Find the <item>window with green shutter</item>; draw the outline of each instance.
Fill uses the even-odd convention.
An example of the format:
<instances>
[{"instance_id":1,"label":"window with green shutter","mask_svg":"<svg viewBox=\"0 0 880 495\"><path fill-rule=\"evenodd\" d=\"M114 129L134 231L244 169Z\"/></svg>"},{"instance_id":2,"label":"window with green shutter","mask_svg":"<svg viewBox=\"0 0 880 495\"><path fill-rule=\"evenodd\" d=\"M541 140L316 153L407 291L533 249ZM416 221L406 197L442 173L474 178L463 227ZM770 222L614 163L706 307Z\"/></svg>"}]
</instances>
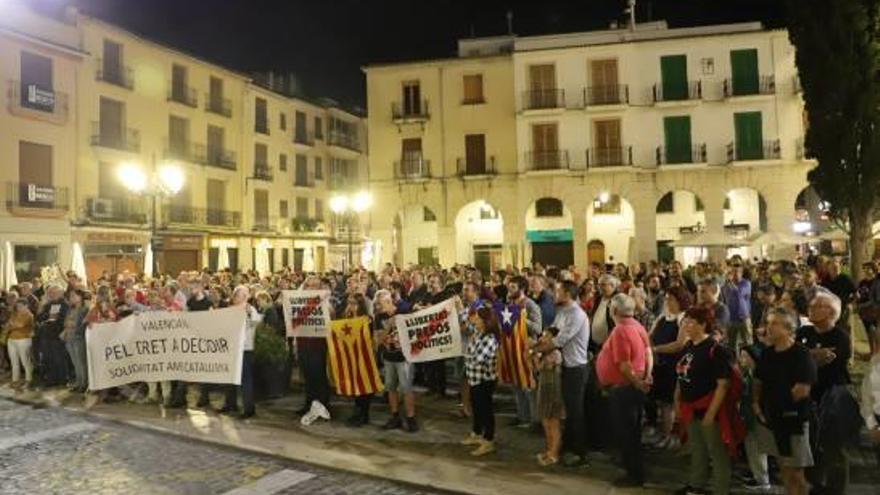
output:
<instances>
[{"instance_id":1,"label":"window with green shutter","mask_svg":"<svg viewBox=\"0 0 880 495\"><path fill-rule=\"evenodd\" d=\"M686 55L673 55L671 56L664 56L660 58L661 66L662 88L662 100L686 100L688 96L687 67L687 59Z\"/></svg>"},{"instance_id":2,"label":"window with green shutter","mask_svg":"<svg viewBox=\"0 0 880 495\"><path fill-rule=\"evenodd\" d=\"M664 118L664 122L666 162L671 164L678 163L688 163L692 162L691 126L690 116L671 116Z\"/></svg>"},{"instance_id":3,"label":"window with green shutter","mask_svg":"<svg viewBox=\"0 0 880 495\"><path fill-rule=\"evenodd\" d=\"M745 50L734 50L730 52L732 76L732 93L734 96L758 94L759 90L758 57L757 49L749 49Z\"/></svg>"},{"instance_id":4,"label":"window with green shutter","mask_svg":"<svg viewBox=\"0 0 880 495\"><path fill-rule=\"evenodd\" d=\"M755 160L763 158L763 148L762 117L761 112L734 113L735 135L735 144L736 160Z\"/></svg>"}]
</instances>

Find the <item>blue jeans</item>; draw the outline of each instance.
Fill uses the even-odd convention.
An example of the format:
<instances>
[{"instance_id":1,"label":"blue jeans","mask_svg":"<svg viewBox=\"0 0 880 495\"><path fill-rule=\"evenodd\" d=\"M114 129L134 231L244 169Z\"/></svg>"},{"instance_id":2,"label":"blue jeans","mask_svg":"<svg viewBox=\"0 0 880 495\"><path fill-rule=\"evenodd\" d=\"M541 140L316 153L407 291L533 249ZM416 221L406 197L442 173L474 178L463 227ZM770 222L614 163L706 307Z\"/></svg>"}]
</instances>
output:
<instances>
[{"instance_id":1,"label":"blue jeans","mask_svg":"<svg viewBox=\"0 0 880 495\"><path fill-rule=\"evenodd\" d=\"M513 390L516 406L517 418L520 423L530 423L535 421L532 405L534 394L533 390L527 389L522 389L514 386Z\"/></svg>"},{"instance_id":2,"label":"blue jeans","mask_svg":"<svg viewBox=\"0 0 880 495\"><path fill-rule=\"evenodd\" d=\"M80 338L72 338L64 343L75 370L75 378L74 385L79 389L84 390L88 388L88 375L86 349L85 340Z\"/></svg>"}]
</instances>

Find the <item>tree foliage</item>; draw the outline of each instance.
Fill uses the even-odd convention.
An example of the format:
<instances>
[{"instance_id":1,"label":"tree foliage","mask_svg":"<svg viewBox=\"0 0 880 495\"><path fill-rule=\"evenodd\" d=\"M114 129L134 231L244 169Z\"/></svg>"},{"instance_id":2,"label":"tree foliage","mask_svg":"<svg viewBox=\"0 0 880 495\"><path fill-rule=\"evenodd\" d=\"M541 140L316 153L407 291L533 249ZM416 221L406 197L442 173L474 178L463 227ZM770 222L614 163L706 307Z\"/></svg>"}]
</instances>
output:
<instances>
[{"instance_id":1,"label":"tree foliage","mask_svg":"<svg viewBox=\"0 0 880 495\"><path fill-rule=\"evenodd\" d=\"M880 55L878 44L880 33L880 0L786 0L789 36L796 50L796 62L802 85L808 120L805 144L808 154L817 159L819 165L809 173L808 179L822 199L830 203L831 213L835 218L846 221L849 227L854 273L859 272L861 263L867 254L872 221L880 203L877 198L880 187Z\"/></svg>"}]
</instances>

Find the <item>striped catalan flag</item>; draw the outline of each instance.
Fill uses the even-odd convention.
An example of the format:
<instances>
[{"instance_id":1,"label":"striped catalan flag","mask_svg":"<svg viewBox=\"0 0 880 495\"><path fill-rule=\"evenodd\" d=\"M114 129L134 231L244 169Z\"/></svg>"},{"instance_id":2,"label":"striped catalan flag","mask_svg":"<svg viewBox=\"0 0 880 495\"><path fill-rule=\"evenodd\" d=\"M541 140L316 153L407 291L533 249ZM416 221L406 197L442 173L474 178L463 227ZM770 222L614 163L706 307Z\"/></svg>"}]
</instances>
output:
<instances>
[{"instance_id":1,"label":"striped catalan flag","mask_svg":"<svg viewBox=\"0 0 880 495\"><path fill-rule=\"evenodd\" d=\"M384 390L377 366L370 329L369 319L365 317L331 321L331 330L327 335L327 339L329 355L329 365L336 384L337 394L344 396L355 396L379 393Z\"/></svg>"},{"instance_id":2,"label":"striped catalan flag","mask_svg":"<svg viewBox=\"0 0 880 495\"><path fill-rule=\"evenodd\" d=\"M524 389L534 389L536 384L531 362L528 353L528 335L526 325L525 308L515 304L506 305L502 303L497 303L494 308L501 326L501 334L499 342L498 374L502 382Z\"/></svg>"}]
</instances>

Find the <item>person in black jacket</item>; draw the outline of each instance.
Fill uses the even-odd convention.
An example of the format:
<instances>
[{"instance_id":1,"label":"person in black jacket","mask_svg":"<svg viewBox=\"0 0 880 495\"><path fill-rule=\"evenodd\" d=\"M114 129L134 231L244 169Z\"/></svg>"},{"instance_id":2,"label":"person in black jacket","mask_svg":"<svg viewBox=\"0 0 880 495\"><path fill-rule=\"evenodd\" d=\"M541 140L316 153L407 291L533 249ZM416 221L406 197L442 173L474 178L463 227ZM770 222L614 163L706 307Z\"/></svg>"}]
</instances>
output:
<instances>
[{"instance_id":1,"label":"person in black jacket","mask_svg":"<svg viewBox=\"0 0 880 495\"><path fill-rule=\"evenodd\" d=\"M69 307L64 297L64 292L60 286L53 284L46 289L47 300L41 307L35 319L36 327L36 333L38 337L35 354L37 359L39 380L43 386L51 387L68 384L69 370L70 366L65 345L60 336Z\"/></svg>"}]
</instances>

